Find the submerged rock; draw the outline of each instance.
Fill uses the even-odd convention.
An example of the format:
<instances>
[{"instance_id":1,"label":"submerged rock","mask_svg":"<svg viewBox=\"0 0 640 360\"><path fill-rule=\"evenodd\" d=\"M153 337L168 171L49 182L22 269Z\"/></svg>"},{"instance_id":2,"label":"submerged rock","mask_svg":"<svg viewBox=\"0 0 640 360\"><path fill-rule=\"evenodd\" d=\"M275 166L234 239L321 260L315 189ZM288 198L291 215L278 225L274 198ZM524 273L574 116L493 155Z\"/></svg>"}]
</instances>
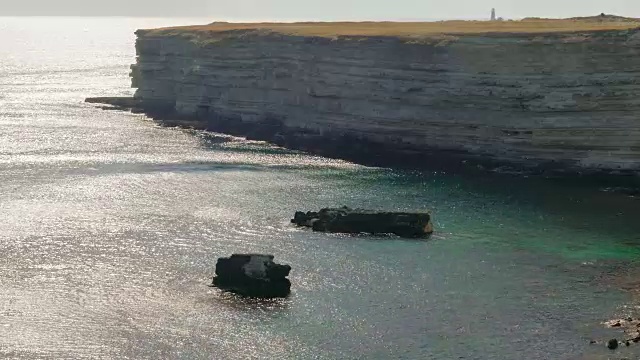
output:
<instances>
[{"instance_id":1,"label":"submerged rock","mask_svg":"<svg viewBox=\"0 0 640 360\"><path fill-rule=\"evenodd\" d=\"M291 222L299 226L309 227L316 231L339 233L359 233L382 234L394 234L402 237L411 238L419 238L429 236L433 231L433 227L430 214L426 212L409 213L405 212L386 212L357 209L352 209L345 206L341 208L328 208L322 209L318 212L296 212Z\"/></svg>"},{"instance_id":2,"label":"submerged rock","mask_svg":"<svg viewBox=\"0 0 640 360\"><path fill-rule=\"evenodd\" d=\"M265 298L286 297L290 292L291 282L286 278L289 274L291 269L290 265L283 265L275 263L273 255L257 254L234 254L229 258L219 258L217 262L215 271L216 275L213 280L213 285L222 289L246 296L251 297Z\"/></svg>"},{"instance_id":3,"label":"submerged rock","mask_svg":"<svg viewBox=\"0 0 640 360\"><path fill-rule=\"evenodd\" d=\"M612 350L617 349L619 344L617 339L612 339L607 342L607 348L608 348Z\"/></svg>"},{"instance_id":4,"label":"submerged rock","mask_svg":"<svg viewBox=\"0 0 640 360\"><path fill-rule=\"evenodd\" d=\"M107 104L112 107L102 107L103 109L116 110L131 110L135 108L140 105L140 101L132 97L90 97L85 99L85 102L89 103L98 104Z\"/></svg>"}]
</instances>

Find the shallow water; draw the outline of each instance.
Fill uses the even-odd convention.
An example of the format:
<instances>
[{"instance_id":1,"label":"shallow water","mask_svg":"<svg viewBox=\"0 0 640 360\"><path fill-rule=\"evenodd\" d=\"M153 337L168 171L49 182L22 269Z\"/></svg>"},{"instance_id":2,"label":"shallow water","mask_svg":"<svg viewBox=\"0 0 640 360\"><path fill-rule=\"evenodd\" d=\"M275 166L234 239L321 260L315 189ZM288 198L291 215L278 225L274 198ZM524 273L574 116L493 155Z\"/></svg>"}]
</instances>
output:
<instances>
[{"instance_id":1,"label":"shallow water","mask_svg":"<svg viewBox=\"0 0 640 360\"><path fill-rule=\"evenodd\" d=\"M190 131L162 128L141 116L100 110L82 102L86 96L130 95L128 67L134 60L134 28L205 21L182 19L0 18L0 249L0 355L8 358L121 358L244 359L248 358L477 359L605 359L611 354L602 346L589 346L589 339L617 336L599 323L615 315L635 314L635 299L600 279L640 257L640 200L599 190L599 185L491 175L473 177L427 172L405 172L371 168L292 152L260 143ZM293 228L288 222L294 211L344 205L395 210L433 210L437 232L430 241L408 241L392 238L317 234ZM293 294L286 300L266 302L245 300L209 287L216 258L236 252L267 252L292 265ZM619 356L640 356L640 346L618 351Z\"/></svg>"}]
</instances>

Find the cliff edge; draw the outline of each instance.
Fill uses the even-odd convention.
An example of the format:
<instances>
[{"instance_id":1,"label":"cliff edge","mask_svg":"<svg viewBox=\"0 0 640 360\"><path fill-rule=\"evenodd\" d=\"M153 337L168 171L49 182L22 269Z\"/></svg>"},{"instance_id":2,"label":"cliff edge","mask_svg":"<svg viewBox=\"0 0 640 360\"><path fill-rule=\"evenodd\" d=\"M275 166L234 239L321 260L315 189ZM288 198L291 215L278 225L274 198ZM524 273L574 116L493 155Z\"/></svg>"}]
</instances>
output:
<instances>
[{"instance_id":1,"label":"cliff edge","mask_svg":"<svg viewBox=\"0 0 640 360\"><path fill-rule=\"evenodd\" d=\"M532 19L527 21L411 23L332 23L242 24L218 23L200 26L137 31L137 63L132 66L132 84L137 90L134 98L142 110L154 117L175 120L180 124L270 141L287 147L367 162L398 163L409 161L418 164L482 161L528 168L575 172L637 173L640 169L640 23L632 19L613 21Z\"/></svg>"}]
</instances>

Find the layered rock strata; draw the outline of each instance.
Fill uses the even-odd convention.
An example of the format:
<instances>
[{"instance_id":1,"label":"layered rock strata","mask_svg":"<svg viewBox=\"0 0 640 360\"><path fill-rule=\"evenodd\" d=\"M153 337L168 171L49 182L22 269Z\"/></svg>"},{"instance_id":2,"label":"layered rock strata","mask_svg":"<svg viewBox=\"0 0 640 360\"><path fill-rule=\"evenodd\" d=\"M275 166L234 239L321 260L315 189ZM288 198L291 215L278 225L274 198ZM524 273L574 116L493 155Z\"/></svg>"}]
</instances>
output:
<instances>
[{"instance_id":1,"label":"layered rock strata","mask_svg":"<svg viewBox=\"0 0 640 360\"><path fill-rule=\"evenodd\" d=\"M632 29L541 33L521 33L451 34L417 38L388 36L325 36L291 35L260 29L248 29L202 32L176 29L171 31L141 30L137 32L137 63L132 66L132 84L136 89L135 102L150 115L177 124L270 141L282 146L372 163L454 166L466 161L570 172L637 173L640 168L640 29Z\"/></svg>"}]
</instances>

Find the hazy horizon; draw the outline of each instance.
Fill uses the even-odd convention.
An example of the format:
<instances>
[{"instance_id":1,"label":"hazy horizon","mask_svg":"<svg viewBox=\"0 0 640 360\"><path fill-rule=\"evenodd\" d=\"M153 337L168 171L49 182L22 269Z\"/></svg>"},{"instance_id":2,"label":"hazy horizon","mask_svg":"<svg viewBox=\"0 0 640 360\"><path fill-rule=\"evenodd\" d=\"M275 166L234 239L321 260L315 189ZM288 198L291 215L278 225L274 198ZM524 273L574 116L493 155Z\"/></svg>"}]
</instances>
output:
<instances>
[{"instance_id":1,"label":"hazy horizon","mask_svg":"<svg viewBox=\"0 0 640 360\"><path fill-rule=\"evenodd\" d=\"M547 0L533 2L521 0L495 0L488 2L480 2L476 0L453 0L443 3L434 0L430 1L398 0L393 3L378 1L353 0L349 1L327 0L323 2L302 4L292 0L273 0L268 3L257 0L238 0L232 3L212 0L184 0L179 2L164 0L140 0L136 1L112 0L107 3L89 3L83 0L59 0L54 3L41 0L23 0L4 4L0 10L0 16L116 16L139 17L206 17L219 21L295 21L316 20L321 21L344 20L373 20L422 21L452 19L488 19L492 6L497 9L498 16L507 18L540 17L560 18L579 16L589 16L604 13L630 17L640 17L640 1L622 0L611 0L604 4L599 1L566 0L562 2Z\"/></svg>"}]
</instances>

